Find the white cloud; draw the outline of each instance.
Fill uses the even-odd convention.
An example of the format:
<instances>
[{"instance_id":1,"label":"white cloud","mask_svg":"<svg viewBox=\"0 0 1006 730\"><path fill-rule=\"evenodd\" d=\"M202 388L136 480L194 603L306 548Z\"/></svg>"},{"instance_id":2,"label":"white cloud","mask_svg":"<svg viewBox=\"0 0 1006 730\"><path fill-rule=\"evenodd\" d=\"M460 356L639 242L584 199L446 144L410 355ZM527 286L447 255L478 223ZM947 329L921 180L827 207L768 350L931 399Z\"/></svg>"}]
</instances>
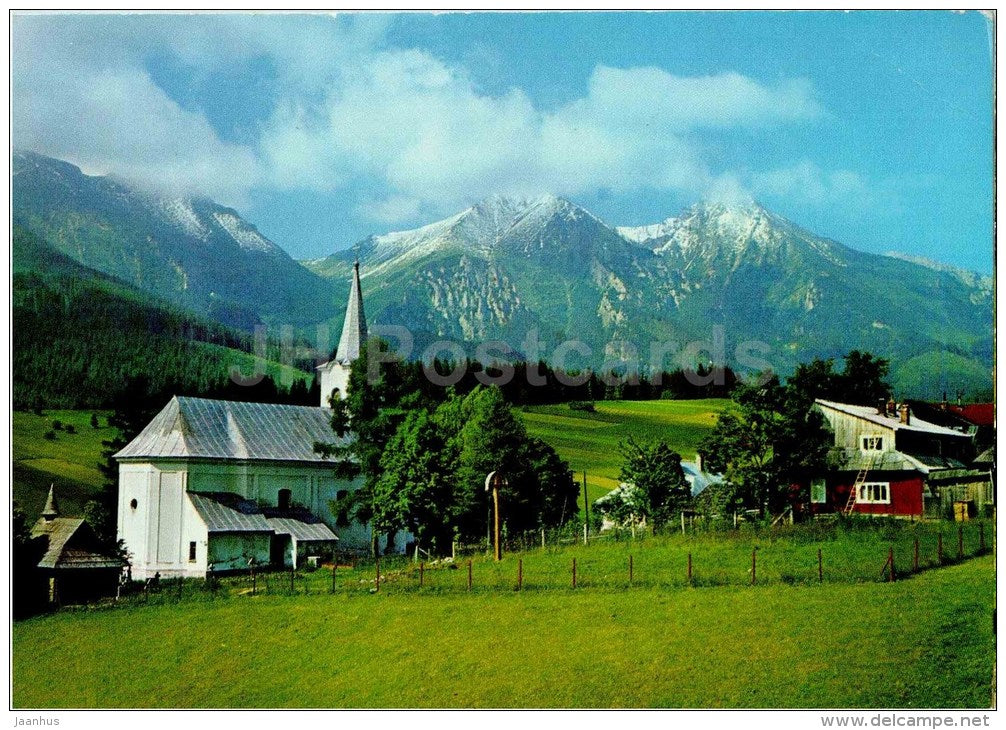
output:
<instances>
[{"instance_id":1,"label":"white cloud","mask_svg":"<svg viewBox=\"0 0 1006 730\"><path fill-rule=\"evenodd\" d=\"M463 68L449 65L422 50L383 48L382 36L389 16L375 14L338 16L16 16L13 26L14 143L80 164L92 172L113 172L155 185L196 190L238 206L253 187L323 192L357 190L361 213L376 222L391 224L423 214L447 214L491 193L583 195L603 189L619 193L657 189L724 198L761 190L826 199L830 193L858 194L863 183L852 173L815 171L803 163L788 169L742 175L714 169L703 143L703 134L765 129L817 119L824 114L809 82L794 78L769 84L735 73L685 78L657 68L595 67L582 97L545 112L520 88L497 96L481 92ZM170 54L202 72L231 68L263 58L269 59L278 91L267 121L246 146L225 142L199 109L183 108L154 83L144 69L151 53Z\"/></svg>"},{"instance_id":2,"label":"white cloud","mask_svg":"<svg viewBox=\"0 0 1006 730\"><path fill-rule=\"evenodd\" d=\"M825 171L809 160L803 160L791 166L752 174L750 185L756 195L790 196L809 203L826 203L830 201L841 201L846 204L854 203L865 208L875 202L873 193L862 177L853 171L843 170Z\"/></svg>"}]
</instances>

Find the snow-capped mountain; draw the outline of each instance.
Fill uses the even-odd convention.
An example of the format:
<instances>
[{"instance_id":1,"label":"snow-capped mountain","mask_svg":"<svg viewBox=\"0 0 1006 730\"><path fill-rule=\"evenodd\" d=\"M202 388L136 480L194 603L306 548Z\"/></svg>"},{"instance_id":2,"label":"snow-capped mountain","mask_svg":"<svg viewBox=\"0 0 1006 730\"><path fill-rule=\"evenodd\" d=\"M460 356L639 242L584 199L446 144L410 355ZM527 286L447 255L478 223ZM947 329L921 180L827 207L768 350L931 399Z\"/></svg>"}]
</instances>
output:
<instances>
[{"instance_id":1,"label":"snow-capped mountain","mask_svg":"<svg viewBox=\"0 0 1006 730\"><path fill-rule=\"evenodd\" d=\"M235 211L204 198L164 197L134 188L127 183L108 177L87 176L73 165L32 153L18 152L13 159L13 219L83 265L107 273L174 302L205 312L223 321L247 327L261 320L306 325L335 314L333 285L307 271Z\"/></svg>"},{"instance_id":2,"label":"snow-capped mountain","mask_svg":"<svg viewBox=\"0 0 1006 730\"><path fill-rule=\"evenodd\" d=\"M948 351L971 359L987 372L991 362L991 299L982 279L891 257L868 254L818 236L753 202L740 205L698 204L654 225L616 229L570 201L548 195L528 200L494 196L448 218L417 229L372 236L353 249L305 264L320 275L344 279L358 251L370 308L378 319L428 331L433 336L468 340L498 337L518 347L528 329L535 328L550 345L572 337L588 344L598 360L630 351L612 341L631 341L646 364L653 342L711 340L713 325L723 326L729 360L740 343L764 342L772 365L784 372L795 363L816 356L838 356L856 347L905 359Z\"/></svg>"}]
</instances>

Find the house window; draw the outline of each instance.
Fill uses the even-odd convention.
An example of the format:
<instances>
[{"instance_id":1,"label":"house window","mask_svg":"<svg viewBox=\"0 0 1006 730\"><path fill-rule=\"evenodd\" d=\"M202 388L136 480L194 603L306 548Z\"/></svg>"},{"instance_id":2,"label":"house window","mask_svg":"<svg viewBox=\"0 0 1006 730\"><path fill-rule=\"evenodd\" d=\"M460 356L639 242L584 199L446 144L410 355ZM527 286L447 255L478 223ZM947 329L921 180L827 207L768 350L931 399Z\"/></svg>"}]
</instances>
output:
<instances>
[{"instance_id":1,"label":"house window","mask_svg":"<svg viewBox=\"0 0 1006 730\"><path fill-rule=\"evenodd\" d=\"M189 562L196 562L196 546L197 544L194 540L189 543Z\"/></svg>"},{"instance_id":2,"label":"house window","mask_svg":"<svg viewBox=\"0 0 1006 730\"><path fill-rule=\"evenodd\" d=\"M861 503L886 504L891 504L889 483L881 483L865 483L859 486L859 490L857 496L857 502Z\"/></svg>"},{"instance_id":3,"label":"house window","mask_svg":"<svg viewBox=\"0 0 1006 730\"><path fill-rule=\"evenodd\" d=\"M883 451L883 436L862 436L862 451Z\"/></svg>"},{"instance_id":4,"label":"house window","mask_svg":"<svg viewBox=\"0 0 1006 730\"><path fill-rule=\"evenodd\" d=\"M342 489L337 491L336 498L337 501L340 501L348 497L348 490Z\"/></svg>"},{"instance_id":5,"label":"house window","mask_svg":"<svg viewBox=\"0 0 1006 730\"><path fill-rule=\"evenodd\" d=\"M819 504L826 502L826 486L824 478L819 478L811 481L811 502Z\"/></svg>"},{"instance_id":6,"label":"house window","mask_svg":"<svg viewBox=\"0 0 1006 730\"><path fill-rule=\"evenodd\" d=\"M277 507L282 510L287 510L290 508L291 498L291 489L280 489L278 493L277 503Z\"/></svg>"}]
</instances>

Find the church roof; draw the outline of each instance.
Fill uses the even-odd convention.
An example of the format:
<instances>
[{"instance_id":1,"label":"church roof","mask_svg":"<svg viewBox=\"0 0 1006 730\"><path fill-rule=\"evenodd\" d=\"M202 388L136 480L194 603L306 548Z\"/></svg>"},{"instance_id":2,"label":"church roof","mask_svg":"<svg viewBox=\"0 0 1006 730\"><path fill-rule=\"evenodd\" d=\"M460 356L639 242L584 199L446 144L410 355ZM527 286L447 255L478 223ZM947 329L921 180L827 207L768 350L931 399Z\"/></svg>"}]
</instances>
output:
<instances>
[{"instance_id":1,"label":"church roof","mask_svg":"<svg viewBox=\"0 0 1006 730\"><path fill-rule=\"evenodd\" d=\"M289 517L267 517L266 520L275 533L281 535L289 535L299 542L326 541L335 541L339 539L335 534L325 523L318 521L309 521L288 516Z\"/></svg>"},{"instance_id":2,"label":"church roof","mask_svg":"<svg viewBox=\"0 0 1006 730\"><path fill-rule=\"evenodd\" d=\"M255 502L244 499L237 494L219 492L213 493L202 493L188 492L188 498L207 527L208 532L272 532L273 530Z\"/></svg>"},{"instance_id":3,"label":"church roof","mask_svg":"<svg viewBox=\"0 0 1006 730\"><path fill-rule=\"evenodd\" d=\"M188 458L314 462L325 462L324 458L313 450L314 443L346 443L349 438L338 439L330 426L331 410L326 408L227 401L187 397L174 397L134 439L115 455L115 459L126 460Z\"/></svg>"},{"instance_id":4,"label":"church roof","mask_svg":"<svg viewBox=\"0 0 1006 730\"><path fill-rule=\"evenodd\" d=\"M343 328L337 350L336 361L346 364L353 362L360 357L361 351L367 337L367 328L359 277L359 262L355 262L353 277L351 284Z\"/></svg>"}]
</instances>

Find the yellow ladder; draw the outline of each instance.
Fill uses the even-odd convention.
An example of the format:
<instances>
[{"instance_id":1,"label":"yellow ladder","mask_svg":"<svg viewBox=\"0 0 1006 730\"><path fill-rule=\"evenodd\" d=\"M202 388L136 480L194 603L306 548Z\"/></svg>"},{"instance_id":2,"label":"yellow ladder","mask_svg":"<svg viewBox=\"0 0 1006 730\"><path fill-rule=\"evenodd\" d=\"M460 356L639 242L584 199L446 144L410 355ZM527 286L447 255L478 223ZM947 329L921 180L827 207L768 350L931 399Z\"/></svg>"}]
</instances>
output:
<instances>
[{"instance_id":1,"label":"yellow ladder","mask_svg":"<svg viewBox=\"0 0 1006 730\"><path fill-rule=\"evenodd\" d=\"M859 489L866 481L867 476L874 464L877 454L872 454L868 462L858 473L848 497L847 502L843 514L848 516L852 512L855 506Z\"/></svg>"}]
</instances>

